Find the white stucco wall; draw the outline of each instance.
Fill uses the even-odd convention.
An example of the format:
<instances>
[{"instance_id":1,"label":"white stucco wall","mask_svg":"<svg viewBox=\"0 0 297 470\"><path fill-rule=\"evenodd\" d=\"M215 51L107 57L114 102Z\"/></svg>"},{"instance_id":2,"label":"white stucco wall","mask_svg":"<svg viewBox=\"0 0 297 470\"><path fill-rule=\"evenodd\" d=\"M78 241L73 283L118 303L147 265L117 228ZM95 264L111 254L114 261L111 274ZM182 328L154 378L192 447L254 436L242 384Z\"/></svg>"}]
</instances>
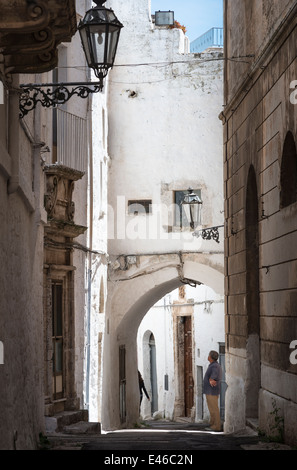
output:
<instances>
[{"instance_id":1,"label":"white stucco wall","mask_svg":"<svg viewBox=\"0 0 297 470\"><path fill-rule=\"evenodd\" d=\"M165 252L183 249L191 251L218 249L217 243L194 239L188 230L183 232L175 228L171 211L175 190L187 190L189 186L201 190L203 199L202 224L206 226L221 225L223 221L222 134L218 116L222 108L222 72L223 62L219 54L208 54L202 55L184 54L185 37L181 30L155 27L151 21L148 0L123 2L116 0L111 4L123 25L115 65L109 76L109 133L108 148L111 159L109 177L109 253L132 253ZM152 214L134 216L127 213L128 200L151 199L153 205Z\"/></svg>"},{"instance_id":2,"label":"white stucco wall","mask_svg":"<svg viewBox=\"0 0 297 470\"><path fill-rule=\"evenodd\" d=\"M102 386L103 350L105 326L105 309L107 294L107 265L108 261L107 250L107 193L108 165L109 159L107 151L107 111L106 100L108 83L106 83L102 93L93 95L92 103L91 140L92 144L90 149L89 162L89 178L88 195L89 199L88 226L88 246L89 250L86 265L87 272L85 301L86 305L85 324L85 352L84 375L84 405L89 411L89 421L101 422ZM92 81L96 81L95 76Z\"/></svg>"}]
</instances>

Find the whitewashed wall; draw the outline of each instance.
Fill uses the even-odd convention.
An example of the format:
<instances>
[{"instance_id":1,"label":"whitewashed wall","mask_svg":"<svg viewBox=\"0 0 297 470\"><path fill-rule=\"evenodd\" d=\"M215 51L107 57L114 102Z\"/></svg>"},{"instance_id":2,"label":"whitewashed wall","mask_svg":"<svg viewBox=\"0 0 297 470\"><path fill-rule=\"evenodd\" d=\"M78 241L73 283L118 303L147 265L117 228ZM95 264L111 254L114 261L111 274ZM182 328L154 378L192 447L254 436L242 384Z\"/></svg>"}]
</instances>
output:
<instances>
[{"instance_id":1,"label":"whitewashed wall","mask_svg":"<svg viewBox=\"0 0 297 470\"><path fill-rule=\"evenodd\" d=\"M89 249L86 266L87 273L86 280L86 288L85 339L84 388L84 405L89 409L89 421L101 421L101 406L104 329L105 323L105 307L107 295L107 195L108 163L109 159L107 149L107 133L108 129L106 100L108 83L106 83L102 93L94 95L92 100L91 143L89 160L88 213L88 245ZM97 80L93 76L93 81Z\"/></svg>"},{"instance_id":2,"label":"whitewashed wall","mask_svg":"<svg viewBox=\"0 0 297 470\"><path fill-rule=\"evenodd\" d=\"M186 190L190 186L201 189L203 202L202 222L205 227L223 223L222 132L218 116L222 108L222 79L223 61L219 53L201 55L185 54L186 39L181 30L155 27L151 20L148 0L132 0L125 2L115 0L110 3L119 19L123 24L115 65L109 76L109 153L111 159L109 177L109 253L132 253L165 252L182 249L191 251L219 249L214 242L194 240L189 231L181 232L174 228L173 217L168 209L174 203L173 196L175 190ZM152 199L153 209L151 214L134 216L127 213L127 203L129 199Z\"/></svg>"}]
</instances>

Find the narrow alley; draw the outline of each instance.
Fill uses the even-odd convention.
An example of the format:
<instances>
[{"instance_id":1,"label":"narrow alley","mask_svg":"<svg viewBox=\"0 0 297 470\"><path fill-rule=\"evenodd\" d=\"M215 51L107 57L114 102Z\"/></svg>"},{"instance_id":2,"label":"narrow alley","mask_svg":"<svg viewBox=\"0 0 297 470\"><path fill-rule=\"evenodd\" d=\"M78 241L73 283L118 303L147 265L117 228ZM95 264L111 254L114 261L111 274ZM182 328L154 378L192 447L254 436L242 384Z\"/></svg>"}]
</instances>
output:
<instances>
[{"instance_id":1,"label":"narrow alley","mask_svg":"<svg viewBox=\"0 0 297 470\"><path fill-rule=\"evenodd\" d=\"M0 450L98 450L96 465L206 464L198 456L198 450L297 450L297 0L16 0L0 0L0 282ZM211 456L211 466L225 465Z\"/></svg>"}]
</instances>

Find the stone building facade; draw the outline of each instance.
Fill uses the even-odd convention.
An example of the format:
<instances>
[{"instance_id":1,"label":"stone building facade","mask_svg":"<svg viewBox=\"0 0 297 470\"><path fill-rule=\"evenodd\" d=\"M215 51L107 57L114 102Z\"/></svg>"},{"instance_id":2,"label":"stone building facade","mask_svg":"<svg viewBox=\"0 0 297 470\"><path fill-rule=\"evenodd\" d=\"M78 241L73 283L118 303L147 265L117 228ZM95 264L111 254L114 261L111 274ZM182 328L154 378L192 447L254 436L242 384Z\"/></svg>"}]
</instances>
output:
<instances>
[{"instance_id":1,"label":"stone building facade","mask_svg":"<svg viewBox=\"0 0 297 470\"><path fill-rule=\"evenodd\" d=\"M291 343L297 339L296 268L296 227L297 215L296 190L297 186L296 169L297 109L293 95L296 82L296 20L297 8L296 1L252 1L246 2L225 0L225 107L221 117L224 129L224 163L226 231L225 250L226 298L226 341L227 363L226 430L231 431L244 427L247 419L255 419L260 429L268 434L272 433L274 412L284 419L284 437L287 442L296 444L297 428L297 367L292 360Z\"/></svg>"},{"instance_id":2,"label":"stone building facade","mask_svg":"<svg viewBox=\"0 0 297 470\"><path fill-rule=\"evenodd\" d=\"M91 305L91 279L96 289L99 274L99 288L93 294L93 306L97 302L104 311L105 283L100 281L105 272L106 258L103 243L93 241L93 207L96 221L100 214L96 204L101 207L101 220L104 208L101 198L104 193L102 186L107 183L104 171L102 109L105 105L105 92L100 96L94 106L100 108L101 118L96 126L91 123L91 100L74 99L56 108L42 108L38 102L36 108L20 116L21 83L85 82L90 80L79 38L76 32L78 22L92 2L68 0L47 2L37 1L18 1L18 8L10 1L1 1L0 44L2 57L0 70L3 87L3 101L0 105L0 212L2 221L0 231L0 250L2 293L0 301L0 340L4 354L0 362L0 411L1 415L0 444L1 449L36 449L40 433L46 432L46 417L53 420L58 411L89 409L88 385L89 381L86 339L90 322L86 306ZM94 176L103 183L92 192ZM102 160L101 176L96 176ZM90 144L92 132L95 152Z\"/></svg>"}]
</instances>

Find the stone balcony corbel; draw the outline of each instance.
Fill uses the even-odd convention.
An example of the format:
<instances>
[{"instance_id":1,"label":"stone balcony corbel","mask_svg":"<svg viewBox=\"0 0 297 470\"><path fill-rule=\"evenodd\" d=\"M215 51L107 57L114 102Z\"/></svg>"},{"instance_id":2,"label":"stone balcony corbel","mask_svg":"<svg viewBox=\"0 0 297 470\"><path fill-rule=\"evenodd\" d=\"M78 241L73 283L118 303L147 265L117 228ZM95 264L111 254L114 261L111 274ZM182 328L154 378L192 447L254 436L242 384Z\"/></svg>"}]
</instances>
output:
<instances>
[{"instance_id":1,"label":"stone balcony corbel","mask_svg":"<svg viewBox=\"0 0 297 470\"><path fill-rule=\"evenodd\" d=\"M75 207L72 197L74 189L75 182L82 178L84 174L84 172L72 169L60 164L54 164L52 165L45 165L44 170L46 177L46 193L44 199L44 204L48 220L45 230L48 234L63 236L69 238L74 238L84 233L88 228L74 223Z\"/></svg>"},{"instance_id":2,"label":"stone balcony corbel","mask_svg":"<svg viewBox=\"0 0 297 470\"><path fill-rule=\"evenodd\" d=\"M45 27L50 22L50 11L46 1L42 0L28 0L30 1L22 0L17 2L17 6L10 0L2 0L1 5L1 12L0 25L1 35L11 32L12 33L19 33L21 29L24 32L31 32Z\"/></svg>"},{"instance_id":3,"label":"stone balcony corbel","mask_svg":"<svg viewBox=\"0 0 297 470\"><path fill-rule=\"evenodd\" d=\"M75 0L52 0L50 3L43 0L19 0L16 8L13 1L7 0L2 0L1 5L0 30L0 52L4 58L5 73L40 73L52 70L57 66L57 46L62 42L69 42L77 30Z\"/></svg>"}]
</instances>

